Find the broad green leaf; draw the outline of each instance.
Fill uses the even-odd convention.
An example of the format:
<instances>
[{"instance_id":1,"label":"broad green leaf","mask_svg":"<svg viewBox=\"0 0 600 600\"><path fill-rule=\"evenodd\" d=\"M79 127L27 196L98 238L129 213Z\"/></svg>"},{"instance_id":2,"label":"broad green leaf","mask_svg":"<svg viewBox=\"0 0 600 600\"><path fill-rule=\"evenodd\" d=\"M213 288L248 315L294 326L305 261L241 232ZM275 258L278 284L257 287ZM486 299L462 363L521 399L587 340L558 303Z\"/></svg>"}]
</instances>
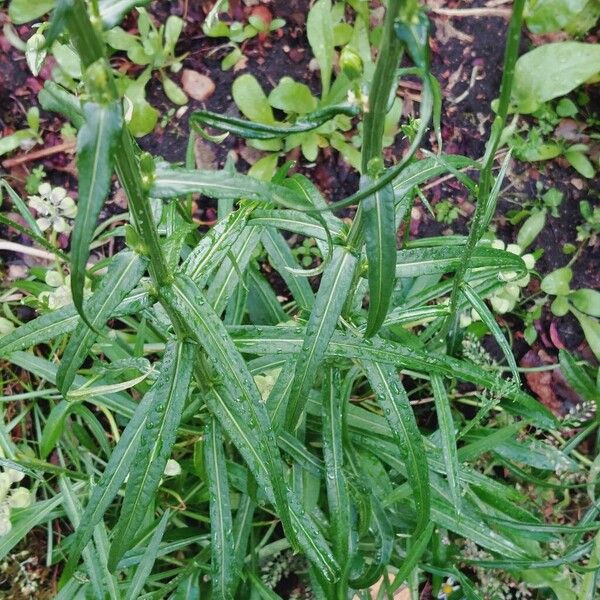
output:
<instances>
[{"instance_id":1,"label":"broad green leaf","mask_svg":"<svg viewBox=\"0 0 600 600\"><path fill-rule=\"evenodd\" d=\"M562 30L566 30L570 33L578 32L583 33L586 31L584 23L586 22L586 15L580 14L586 12L594 12L594 1L584 0L535 0L528 3L526 18L527 26L532 33L539 34L548 33ZM581 24L577 23L581 20Z\"/></svg>"},{"instance_id":2,"label":"broad green leaf","mask_svg":"<svg viewBox=\"0 0 600 600\"><path fill-rule=\"evenodd\" d=\"M192 344L169 342L166 348L158 378L152 389L153 401L146 419L146 425L143 429L134 461L129 476L119 520L115 528L113 540L110 550L108 564L110 571L114 570L124 552L133 545L149 505L154 498L172 449L189 389L195 349Z\"/></svg>"},{"instance_id":3,"label":"broad green leaf","mask_svg":"<svg viewBox=\"0 0 600 600\"><path fill-rule=\"evenodd\" d=\"M266 96L260 84L253 75L246 73L236 78L232 86L232 96L239 110L240 110L249 120L272 125L276 123L273 113Z\"/></svg>"},{"instance_id":4,"label":"broad green leaf","mask_svg":"<svg viewBox=\"0 0 600 600\"><path fill-rule=\"evenodd\" d=\"M312 94L307 85L295 81L290 77L283 77L269 95L268 100L269 104L274 108L281 110L287 113L293 113L302 115L314 111L317 107L317 100Z\"/></svg>"},{"instance_id":5,"label":"broad green leaf","mask_svg":"<svg viewBox=\"0 0 600 600\"><path fill-rule=\"evenodd\" d=\"M331 80L331 75L333 64L334 47L333 30L333 25L331 13L332 9L331 0L317 0L309 11L306 24L308 40L314 55L319 65L322 86L321 97L326 97L329 91Z\"/></svg>"},{"instance_id":6,"label":"broad green leaf","mask_svg":"<svg viewBox=\"0 0 600 600\"><path fill-rule=\"evenodd\" d=\"M46 459L55 446L62 433L65 420L68 414L73 408L73 403L62 400L54 406L50 412L42 433L39 452L42 459Z\"/></svg>"},{"instance_id":7,"label":"broad green leaf","mask_svg":"<svg viewBox=\"0 0 600 600\"><path fill-rule=\"evenodd\" d=\"M79 128L84 122L82 109L80 100L74 95L69 92L59 85L51 81L46 81L43 89L39 92L38 97L41 107L45 110L59 113L66 117L74 127Z\"/></svg>"},{"instance_id":8,"label":"broad green leaf","mask_svg":"<svg viewBox=\"0 0 600 600\"><path fill-rule=\"evenodd\" d=\"M174 103L178 105L184 105L188 102L188 98L186 94L179 85L176 84L173 80L166 76L163 76L162 83L164 91L169 100Z\"/></svg>"},{"instance_id":9,"label":"broad green leaf","mask_svg":"<svg viewBox=\"0 0 600 600\"><path fill-rule=\"evenodd\" d=\"M578 173L587 178L590 179L594 178L595 174L595 168L590 160L583 152L569 149L564 152L564 156L571 165ZM600 58L599 60L599 66L600 64Z\"/></svg>"},{"instance_id":10,"label":"broad green leaf","mask_svg":"<svg viewBox=\"0 0 600 600\"><path fill-rule=\"evenodd\" d=\"M136 454L142 432L148 415L154 404L154 392L148 392L137 407L114 449L99 481L92 489L90 499L85 508L81 520L81 524L76 530L70 547L68 560L61 576L61 585L69 580L75 569L80 556L93 534L94 529L110 505L129 473Z\"/></svg>"},{"instance_id":11,"label":"broad green leaf","mask_svg":"<svg viewBox=\"0 0 600 600\"><path fill-rule=\"evenodd\" d=\"M74 380L77 371L86 358L97 336L96 331L102 327L125 297L139 282L146 268L146 260L132 252L128 251L119 254L113 259L100 287L84 305L89 315L89 323L93 330L82 320L78 325L63 353L57 373L57 385L63 395L67 394Z\"/></svg>"},{"instance_id":12,"label":"broad green leaf","mask_svg":"<svg viewBox=\"0 0 600 600\"><path fill-rule=\"evenodd\" d=\"M440 436L445 467L446 477L454 505L459 513L462 502L459 480L459 467L456 443L455 425L452 417L452 413L450 403L442 377L435 374L431 376L431 382L434 399L439 432Z\"/></svg>"},{"instance_id":13,"label":"broad green leaf","mask_svg":"<svg viewBox=\"0 0 600 600\"><path fill-rule=\"evenodd\" d=\"M364 200L362 204L364 220L364 230L368 268L369 296L368 321L364 337L371 337L377 333L386 316L395 282L396 256L396 237L394 195L393 186L389 184L378 191L372 196ZM371 181L367 178L367 185Z\"/></svg>"},{"instance_id":14,"label":"broad green leaf","mask_svg":"<svg viewBox=\"0 0 600 600\"><path fill-rule=\"evenodd\" d=\"M147 84L151 77L151 68L149 67L135 80L128 84L124 93L125 121L131 134L137 137L141 137L152 132L158 122L159 112L147 102L145 89Z\"/></svg>"},{"instance_id":15,"label":"broad green leaf","mask_svg":"<svg viewBox=\"0 0 600 600\"><path fill-rule=\"evenodd\" d=\"M517 237L517 244L524 250L532 244L544 227L546 222L546 210L539 210L534 212L528 217L519 230Z\"/></svg>"},{"instance_id":16,"label":"broad green leaf","mask_svg":"<svg viewBox=\"0 0 600 600\"><path fill-rule=\"evenodd\" d=\"M417 524L414 536L418 536L426 528L430 518L430 497L428 467L424 447L408 397L394 368L390 366L368 361L362 361L371 386L383 410L401 455L405 461L408 479L412 489L417 517Z\"/></svg>"},{"instance_id":17,"label":"broad green leaf","mask_svg":"<svg viewBox=\"0 0 600 600\"><path fill-rule=\"evenodd\" d=\"M121 106L116 101L108 105L101 105L90 102L84 105L83 109L85 121L79 131L77 143L77 164L79 176L79 191L78 210L71 239L71 287L74 305L83 318L87 318L83 311L83 294L86 266L98 217L110 190L114 161L114 154L122 127Z\"/></svg>"},{"instance_id":18,"label":"broad green leaf","mask_svg":"<svg viewBox=\"0 0 600 600\"><path fill-rule=\"evenodd\" d=\"M516 62L513 88L512 93L513 111L527 114L535 111L545 102L557 97L564 96L600 72L600 46L595 44L570 41L543 44L521 56Z\"/></svg>"},{"instance_id":19,"label":"broad green leaf","mask_svg":"<svg viewBox=\"0 0 600 600\"><path fill-rule=\"evenodd\" d=\"M159 546L165 532L171 513L167 509L154 529L154 530L134 575L126 591L125 600L138 600L145 584L152 571L152 568L159 552Z\"/></svg>"},{"instance_id":20,"label":"broad green leaf","mask_svg":"<svg viewBox=\"0 0 600 600\"><path fill-rule=\"evenodd\" d=\"M600 317L600 292L596 290L587 288L583 288L572 292L569 296L569 300L576 309L592 317Z\"/></svg>"},{"instance_id":21,"label":"broad green leaf","mask_svg":"<svg viewBox=\"0 0 600 600\"><path fill-rule=\"evenodd\" d=\"M323 452L326 474L326 484L330 521L330 533L336 558L342 569L344 569L348 559L351 513L350 497L348 492L346 479L343 469L343 442L342 438L344 414L342 389L339 370L327 366L323 383L322 402Z\"/></svg>"},{"instance_id":22,"label":"broad green leaf","mask_svg":"<svg viewBox=\"0 0 600 600\"><path fill-rule=\"evenodd\" d=\"M563 267L551 272L542 279L540 286L543 292L547 294L562 296L569 294L570 290L569 284L573 276L572 268L568 267Z\"/></svg>"},{"instance_id":23,"label":"broad green leaf","mask_svg":"<svg viewBox=\"0 0 600 600\"><path fill-rule=\"evenodd\" d=\"M310 390L316 377L318 368L327 350L330 339L335 329L353 279L357 262L356 257L341 246L335 246L332 258L323 275L321 282L306 329L303 345L296 362L294 379L292 385L286 413L287 429L295 428L299 421Z\"/></svg>"},{"instance_id":24,"label":"broad green leaf","mask_svg":"<svg viewBox=\"0 0 600 600\"><path fill-rule=\"evenodd\" d=\"M55 0L37 0L35 3L30 0L11 0L8 7L8 10L10 18L13 23L18 25L38 19L54 8Z\"/></svg>"},{"instance_id":25,"label":"broad green leaf","mask_svg":"<svg viewBox=\"0 0 600 600\"><path fill-rule=\"evenodd\" d=\"M220 426L215 419L211 419L208 423L205 430L204 459L210 497L209 509L211 526L211 570L212 592L215 598L231 598L233 584L235 580L235 551L232 534L233 523L232 519L226 465Z\"/></svg>"}]
</instances>

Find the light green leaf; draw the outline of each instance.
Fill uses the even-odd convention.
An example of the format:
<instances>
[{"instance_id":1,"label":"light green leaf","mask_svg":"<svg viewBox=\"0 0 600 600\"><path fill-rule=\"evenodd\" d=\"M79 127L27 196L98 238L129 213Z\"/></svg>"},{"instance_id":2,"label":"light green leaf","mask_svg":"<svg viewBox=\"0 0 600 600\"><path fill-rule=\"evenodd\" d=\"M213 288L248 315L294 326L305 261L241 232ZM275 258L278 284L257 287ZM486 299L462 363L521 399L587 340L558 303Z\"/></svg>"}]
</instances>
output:
<instances>
[{"instance_id":1,"label":"light green leaf","mask_svg":"<svg viewBox=\"0 0 600 600\"><path fill-rule=\"evenodd\" d=\"M267 97L259 83L253 75L249 74L244 74L235 79L232 86L232 96L239 110L249 119L260 123L271 124L276 123L273 113L268 101Z\"/></svg>"},{"instance_id":2,"label":"light green leaf","mask_svg":"<svg viewBox=\"0 0 600 600\"><path fill-rule=\"evenodd\" d=\"M98 217L110 190L114 161L114 154L122 128L121 106L116 102L104 106L90 102L83 106L85 122L79 131L77 143L77 164L79 176L79 191L78 210L71 239L71 288L74 305L85 320L83 309L83 292L87 261Z\"/></svg>"},{"instance_id":3,"label":"light green leaf","mask_svg":"<svg viewBox=\"0 0 600 600\"><path fill-rule=\"evenodd\" d=\"M334 43L333 23L331 13L332 9L331 0L317 0L310 10L308 14L306 26L307 28L307 37L313 53L319 65L322 85L321 97L326 97L330 87L332 67L333 65Z\"/></svg>"},{"instance_id":4,"label":"light green leaf","mask_svg":"<svg viewBox=\"0 0 600 600\"><path fill-rule=\"evenodd\" d=\"M538 109L544 102L567 94L600 72L600 45L571 41L543 44L521 56L516 62L514 83L512 90L513 111L521 113L531 113Z\"/></svg>"},{"instance_id":5,"label":"light green leaf","mask_svg":"<svg viewBox=\"0 0 600 600\"><path fill-rule=\"evenodd\" d=\"M540 210L534 212L528 217L519 230L517 237L517 243L524 251L535 240L544 227L546 222L546 210Z\"/></svg>"},{"instance_id":6,"label":"light green leaf","mask_svg":"<svg viewBox=\"0 0 600 600\"><path fill-rule=\"evenodd\" d=\"M586 155L583 152L574 150L568 150L563 153L567 160L576 171L583 176L589 179L594 178L595 174L595 170L593 165Z\"/></svg>"},{"instance_id":7,"label":"light green leaf","mask_svg":"<svg viewBox=\"0 0 600 600\"><path fill-rule=\"evenodd\" d=\"M586 288L582 288L573 292L569 296L569 301L580 311L592 317L600 317L600 292L596 290Z\"/></svg>"},{"instance_id":8,"label":"light green leaf","mask_svg":"<svg viewBox=\"0 0 600 600\"><path fill-rule=\"evenodd\" d=\"M168 77L164 76L162 80L163 88L167 97L174 103L178 105L184 105L188 102L188 98L184 91L181 88L181 87Z\"/></svg>"},{"instance_id":9,"label":"light green leaf","mask_svg":"<svg viewBox=\"0 0 600 600\"><path fill-rule=\"evenodd\" d=\"M8 7L10 19L13 23L18 25L38 19L54 8L55 0L37 0L33 2L30 0L11 0Z\"/></svg>"},{"instance_id":10,"label":"light green leaf","mask_svg":"<svg viewBox=\"0 0 600 600\"><path fill-rule=\"evenodd\" d=\"M583 330L586 340L597 359L600 360L600 321L597 319L584 314L575 309L571 309L571 311L577 318Z\"/></svg>"},{"instance_id":11,"label":"light green leaf","mask_svg":"<svg viewBox=\"0 0 600 600\"><path fill-rule=\"evenodd\" d=\"M568 267L563 267L551 272L542 279L540 286L543 292L547 294L560 296L569 294L570 291L569 284L573 276L572 268Z\"/></svg>"},{"instance_id":12,"label":"light green leaf","mask_svg":"<svg viewBox=\"0 0 600 600\"><path fill-rule=\"evenodd\" d=\"M295 81L290 77L283 77L269 95L268 101L271 106L287 113L306 114L317 109L317 100L312 94L307 85Z\"/></svg>"}]
</instances>

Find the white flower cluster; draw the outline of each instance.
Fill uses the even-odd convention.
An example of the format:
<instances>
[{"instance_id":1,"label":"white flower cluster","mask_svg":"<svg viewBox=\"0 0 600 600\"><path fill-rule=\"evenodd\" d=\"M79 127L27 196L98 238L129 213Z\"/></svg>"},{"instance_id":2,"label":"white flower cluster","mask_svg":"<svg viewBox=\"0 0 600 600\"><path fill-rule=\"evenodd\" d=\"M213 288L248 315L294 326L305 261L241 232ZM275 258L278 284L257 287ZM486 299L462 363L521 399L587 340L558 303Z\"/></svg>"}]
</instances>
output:
<instances>
[{"instance_id":1,"label":"white flower cluster","mask_svg":"<svg viewBox=\"0 0 600 600\"><path fill-rule=\"evenodd\" d=\"M0 475L0 537L9 533L12 527L10 519L11 510L14 508L24 508L30 505L33 499L30 490L24 487L19 486L12 488L13 484L20 482L26 476L23 472L13 469L7 468Z\"/></svg>"},{"instance_id":2,"label":"white flower cluster","mask_svg":"<svg viewBox=\"0 0 600 600\"><path fill-rule=\"evenodd\" d=\"M49 183L42 183L37 190L39 195L29 196L29 206L36 210L38 215L37 224L42 231L52 230L57 233L67 233L71 231L72 225L67 221L75 218L77 211L77 207L74 200L69 196L64 188L60 187L53 188Z\"/></svg>"},{"instance_id":3,"label":"white flower cluster","mask_svg":"<svg viewBox=\"0 0 600 600\"><path fill-rule=\"evenodd\" d=\"M54 290L43 291L38 296L38 300L52 310L57 309L72 303L71 282L71 276L54 270L47 270L45 277L45 282ZM85 298L91 293L91 281L86 277L83 292Z\"/></svg>"}]
</instances>

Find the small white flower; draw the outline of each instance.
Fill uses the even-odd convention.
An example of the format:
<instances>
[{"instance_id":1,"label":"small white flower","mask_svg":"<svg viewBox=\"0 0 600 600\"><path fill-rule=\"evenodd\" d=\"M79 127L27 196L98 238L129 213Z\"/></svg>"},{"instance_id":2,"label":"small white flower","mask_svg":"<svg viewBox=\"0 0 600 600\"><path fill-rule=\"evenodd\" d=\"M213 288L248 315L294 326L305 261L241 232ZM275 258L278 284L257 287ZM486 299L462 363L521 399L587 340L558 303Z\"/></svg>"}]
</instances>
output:
<instances>
[{"instance_id":1,"label":"small white flower","mask_svg":"<svg viewBox=\"0 0 600 600\"><path fill-rule=\"evenodd\" d=\"M50 270L45 273L45 283L55 289L51 291L44 291L38 295L38 300L43 303L47 304L48 308L54 310L72 303L71 283L71 279L70 275L65 275L57 271ZM84 288L84 296L88 296L91 291L90 282L86 277Z\"/></svg>"},{"instance_id":2,"label":"small white flower","mask_svg":"<svg viewBox=\"0 0 600 600\"><path fill-rule=\"evenodd\" d=\"M12 528L12 524L9 517L0 517L0 536L4 536L10 532Z\"/></svg>"},{"instance_id":3,"label":"small white flower","mask_svg":"<svg viewBox=\"0 0 600 600\"><path fill-rule=\"evenodd\" d=\"M169 459L166 464L164 471L164 476L171 477L180 475L182 470L180 465L177 461L173 459Z\"/></svg>"},{"instance_id":4,"label":"small white flower","mask_svg":"<svg viewBox=\"0 0 600 600\"><path fill-rule=\"evenodd\" d=\"M12 482L8 474L3 472L4 473L0 473L0 501L4 500L12 483Z\"/></svg>"},{"instance_id":5,"label":"small white flower","mask_svg":"<svg viewBox=\"0 0 600 600\"><path fill-rule=\"evenodd\" d=\"M7 468L5 472L9 477L11 481L11 482L15 483L19 482L23 480L25 476L25 473L19 470L10 468Z\"/></svg>"},{"instance_id":6,"label":"small white flower","mask_svg":"<svg viewBox=\"0 0 600 600\"><path fill-rule=\"evenodd\" d=\"M438 595L438 600L445 600L456 590L460 589L460 585L455 585L455 580L451 577L449 577L442 586Z\"/></svg>"},{"instance_id":7,"label":"small white flower","mask_svg":"<svg viewBox=\"0 0 600 600\"><path fill-rule=\"evenodd\" d=\"M19 487L12 491L8 499L9 506L15 508L24 508L30 506L32 503L32 495L29 489L23 487Z\"/></svg>"},{"instance_id":8,"label":"small white flower","mask_svg":"<svg viewBox=\"0 0 600 600\"><path fill-rule=\"evenodd\" d=\"M42 231L46 231L50 229L57 233L67 233L71 230L72 226L68 221L74 218L77 213L77 207L74 200L69 196L64 188L60 187L53 188L49 183L42 183L37 190L39 195L29 196L29 206L35 210L38 214L38 218L36 221Z\"/></svg>"}]
</instances>

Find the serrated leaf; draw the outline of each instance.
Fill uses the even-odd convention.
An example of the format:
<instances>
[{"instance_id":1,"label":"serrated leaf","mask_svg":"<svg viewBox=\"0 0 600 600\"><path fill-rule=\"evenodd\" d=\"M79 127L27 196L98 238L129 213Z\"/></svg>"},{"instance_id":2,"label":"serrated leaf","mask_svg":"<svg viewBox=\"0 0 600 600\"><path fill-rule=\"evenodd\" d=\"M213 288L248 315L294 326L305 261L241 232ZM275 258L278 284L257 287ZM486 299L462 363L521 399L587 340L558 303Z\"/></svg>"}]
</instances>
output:
<instances>
[{"instance_id":1,"label":"serrated leaf","mask_svg":"<svg viewBox=\"0 0 600 600\"><path fill-rule=\"evenodd\" d=\"M125 297L138 283L145 271L147 260L132 252L128 251L119 254L113 259L100 287L84 305L87 312L92 330L85 322L80 321L63 353L57 372L57 386L63 395L67 394L74 380L77 371L86 358L97 337L97 330L102 327Z\"/></svg>"},{"instance_id":2,"label":"serrated leaf","mask_svg":"<svg viewBox=\"0 0 600 600\"><path fill-rule=\"evenodd\" d=\"M195 348L192 344L171 342L166 347L159 376L152 389L153 399L141 436L135 459L129 476L120 517L115 529L108 562L109 569L113 571L124 553L135 541L140 526L162 478L165 466L170 456L189 389Z\"/></svg>"},{"instance_id":3,"label":"serrated leaf","mask_svg":"<svg viewBox=\"0 0 600 600\"><path fill-rule=\"evenodd\" d=\"M209 508L211 527L211 570L212 592L214 597L227 599L232 597L232 590L235 579L235 551L232 533L233 523L232 518L226 467L220 426L214 418L208 422L205 431L204 460L210 497Z\"/></svg>"},{"instance_id":4,"label":"serrated leaf","mask_svg":"<svg viewBox=\"0 0 600 600\"><path fill-rule=\"evenodd\" d=\"M83 318L87 318L83 311L83 293L86 264L89 256L90 248L99 215L105 200L109 193L114 166L114 154L122 127L121 103L115 102L105 105L90 102L83 105L84 123L78 132L77 147L77 165L79 176L79 191L78 210L71 239L71 287L74 305Z\"/></svg>"},{"instance_id":5,"label":"serrated leaf","mask_svg":"<svg viewBox=\"0 0 600 600\"><path fill-rule=\"evenodd\" d=\"M362 204L364 220L364 230L368 268L369 298L368 319L364 337L371 337L377 333L387 314L395 282L396 256L396 238L394 192L393 186L389 184L378 191L370 197L364 200ZM367 185L372 181L367 178Z\"/></svg>"}]
</instances>

